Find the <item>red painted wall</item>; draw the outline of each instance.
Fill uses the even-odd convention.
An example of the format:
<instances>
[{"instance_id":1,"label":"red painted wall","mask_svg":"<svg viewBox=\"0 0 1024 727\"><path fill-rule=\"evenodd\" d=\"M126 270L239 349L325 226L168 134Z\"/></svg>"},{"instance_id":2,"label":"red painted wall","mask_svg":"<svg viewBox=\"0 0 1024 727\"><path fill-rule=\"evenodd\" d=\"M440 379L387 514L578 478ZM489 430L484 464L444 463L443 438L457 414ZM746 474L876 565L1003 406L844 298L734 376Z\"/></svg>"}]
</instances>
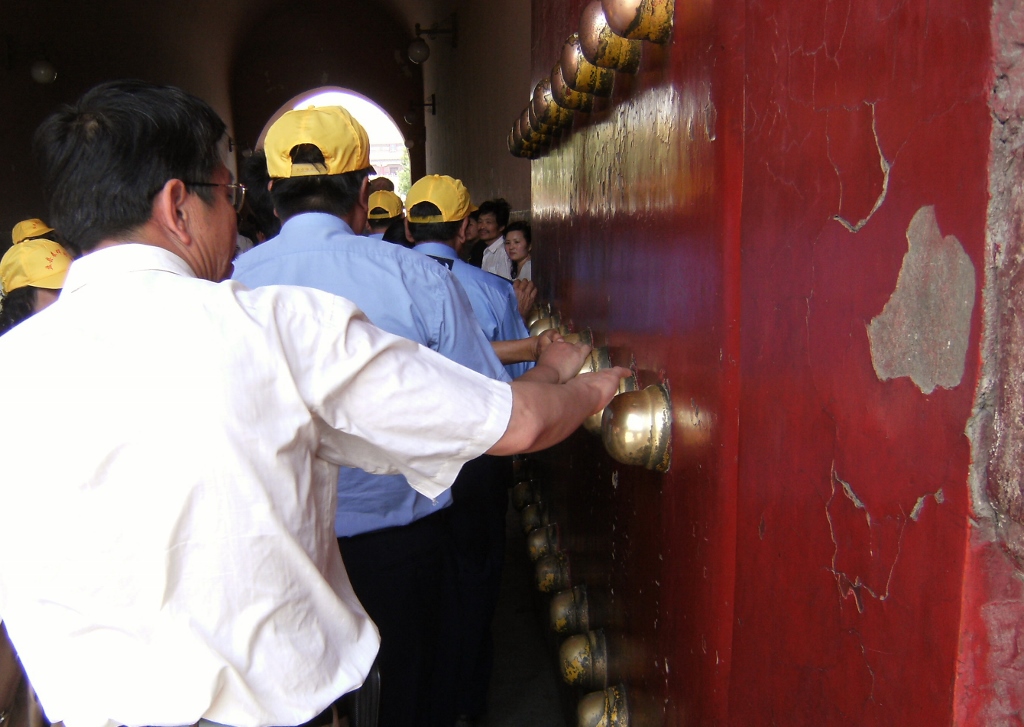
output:
<instances>
[{"instance_id":1,"label":"red painted wall","mask_svg":"<svg viewBox=\"0 0 1024 727\"><path fill-rule=\"evenodd\" d=\"M991 45L987 2L726 0L678 4L673 42L663 49L646 43L640 74L617 77L614 98L589 115L576 114L575 127L532 165L536 279L561 313L614 347L617 363L635 359L642 384L668 379L675 407L674 462L664 477L610 462L584 433L544 460L554 519L563 530L576 582L584 582L610 603L603 625L621 642L617 673L632 691L653 701L662 724L949 724L953 718L961 635L961 601L989 571L966 563L971 447L965 433L978 379L990 133ZM534 1L533 82L548 74L585 1L556 4ZM911 236L924 257L910 258L894 303L896 336L871 347L867 328L895 296L913 220L929 219L931 207L938 233Z\"/></svg>"}]
</instances>

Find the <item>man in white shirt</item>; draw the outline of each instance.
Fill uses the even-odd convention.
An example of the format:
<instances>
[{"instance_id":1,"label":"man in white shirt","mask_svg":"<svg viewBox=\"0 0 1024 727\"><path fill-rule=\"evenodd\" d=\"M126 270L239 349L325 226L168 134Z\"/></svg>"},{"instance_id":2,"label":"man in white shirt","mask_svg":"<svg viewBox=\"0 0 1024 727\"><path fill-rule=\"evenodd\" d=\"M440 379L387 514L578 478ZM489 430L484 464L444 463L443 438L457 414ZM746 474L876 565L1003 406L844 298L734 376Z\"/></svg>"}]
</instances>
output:
<instances>
[{"instance_id":1,"label":"man in white shirt","mask_svg":"<svg viewBox=\"0 0 1024 727\"><path fill-rule=\"evenodd\" d=\"M480 205L479 212L478 230L480 239L486 244L483 254L481 265L482 269L510 280L512 276L511 262L505 249L503 233L508 224L510 213L510 205L502 198L494 200L489 200Z\"/></svg>"},{"instance_id":2,"label":"man in white shirt","mask_svg":"<svg viewBox=\"0 0 1024 727\"><path fill-rule=\"evenodd\" d=\"M272 285L255 291L224 279L234 253L237 211L245 194L220 159L225 126L207 104L177 89L126 81L103 84L46 120L35 137L52 220L78 252L59 301L0 339L0 372L8 415L0 423L0 511L9 515L0 531L0 614L49 718L72 727L191 725L203 720L241 727L302 724L363 681L379 646L378 634L352 592L333 536L334 501L338 465L403 474L418 491L433 497L450 485L462 463L483 453L506 454L551 446L609 400L623 371L574 378L565 385L493 382L407 340L379 331L346 299L304 288Z\"/></svg>"}]
</instances>

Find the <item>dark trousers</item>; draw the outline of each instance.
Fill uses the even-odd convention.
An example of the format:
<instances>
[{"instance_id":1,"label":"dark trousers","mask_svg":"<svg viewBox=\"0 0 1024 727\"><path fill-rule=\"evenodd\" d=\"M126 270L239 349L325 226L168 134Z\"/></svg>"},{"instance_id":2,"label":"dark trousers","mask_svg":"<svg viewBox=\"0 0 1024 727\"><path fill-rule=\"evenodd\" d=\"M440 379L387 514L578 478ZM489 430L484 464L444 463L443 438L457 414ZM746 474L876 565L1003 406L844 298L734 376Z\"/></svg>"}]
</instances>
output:
<instances>
[{"instance_id":1,"label":"dark trousers","mask_svg":"<svg viewBox=\"0 0 1024 727\"><path fill-rule=\"evenodd\" d=\"M438 660L437 643L441 625L446 622L444 596L447 551L446 547L448 509L406 525L338 539L341 554L356 594L380 632L381 646L377 659L380 671L379 727L415 727L439 724L434 670Z\"/></svg>"},{"instance_id":2,"label":"dark trousers","mask_svg":"<svg viewBox=\"0 0 1024 727\"><path fill-rule=\"evenodd\" d=\"M477 717L484 713L493 663L492 623L498 600L505 547L505 521L511 472L511 459L485 455L464 465L452 489L453 499L448 522L450 559L448 619L441 648L442 668L438 669L439 689L448 705L445 725L451 725L457 713Z\"/></svg>"}]
</instances>

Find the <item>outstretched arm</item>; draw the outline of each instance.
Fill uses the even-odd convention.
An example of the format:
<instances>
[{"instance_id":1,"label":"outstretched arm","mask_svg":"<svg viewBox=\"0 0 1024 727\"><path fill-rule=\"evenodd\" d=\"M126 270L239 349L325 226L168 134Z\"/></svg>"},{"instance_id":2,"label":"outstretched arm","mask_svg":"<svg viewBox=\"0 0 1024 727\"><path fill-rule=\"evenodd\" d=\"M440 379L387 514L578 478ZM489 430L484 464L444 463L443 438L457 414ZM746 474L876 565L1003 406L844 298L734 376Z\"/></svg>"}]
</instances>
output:
<instances>
[{"instance_id":1,"label":"outstretched arm","mask_svg":"<svg viewBox=\"0 0 1024 727\"><path fill-rule=\"evenodd\" d=\"M492 341L491 345L500 362L504 365L525 362L539 361L541 355L550 343L564 340L556 329L549 329L537 336L501 341Z\"/></svg>"},{"instance_id":2,"label":"outstretched arm","mask_svg":"<svg viewBox=\"0 0 1024 727\"><path fill-rule=\"evenodd\" d=\"M618 367L578 376L564 384L552 384L518 380L512 382L513 403L511 417L504 434L486 453L494 455L505 455L542 450L561 442L580 426L585 418L605 407L616 393L620 379L630 375L627 369Z\"/></svg>"}]
</instances>

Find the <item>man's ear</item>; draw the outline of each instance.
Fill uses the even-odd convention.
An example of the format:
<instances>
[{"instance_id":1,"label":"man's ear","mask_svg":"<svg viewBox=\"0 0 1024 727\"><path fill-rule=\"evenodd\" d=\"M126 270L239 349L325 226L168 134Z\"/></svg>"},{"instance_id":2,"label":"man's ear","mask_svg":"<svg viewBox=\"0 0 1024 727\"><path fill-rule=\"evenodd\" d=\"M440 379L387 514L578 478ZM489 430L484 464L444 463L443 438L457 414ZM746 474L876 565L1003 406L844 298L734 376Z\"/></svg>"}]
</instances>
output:
<instances>
[{"instance_id":1,"label":"man's ear","mask_svg":"<svg viewBox=\"0 0 1024 727\"><path fill-rule=\"evenodd\" d=\"M358 205L363 208L364 208L368 214L368 199L370 195L370 183L368 176L363 179L360 189L358 200Z\"/></svg>"},{"instance_id":2,"label":"man's ear","mask_svg":"<svg viewBox=\"0 0 1024 727\"><path fill-rule=\"evenodd\" d=\"M465 243L466 235L466 231L468 226L469 218L467 217L462 220L455 239L457 249L458 247Z\"/></svg>"},{"instance_id":3,"label":"man's ear","mask_svg":"<svg viewBox=\"0 0 1024 727\"><path fill-rule=\"evenodd\" d=\"M173 238L186 245L191 244L191 234L188 226L189 218L189 212L187 205L189 194L185 183L177 179L171 179L158 191L153 200L151 218L162 229Z\"/></svg>"},{"instance_id":4,"label":"man's ear","mask_svg":"<svg viewBox=\"0 0 1024 727\"><path fill-rule=\"evenodd\" d=\"M404 222L405 234L406 239L409 243L414 244L415 242L410 230L408 218L405 218Z\"/></svg>"},{"instance_id":5,"label":"man's ear","mask_svg":"<svg viewBox=\"0 0 1024 727\"><path fill-rule=\"evenodd\" d=\"M350 212L343 218L349 225L353 231L360 231L364 229L367 223L369 190L369 177L363 178L363 180L356 200Z\"/></svg>"}]
</instances>

